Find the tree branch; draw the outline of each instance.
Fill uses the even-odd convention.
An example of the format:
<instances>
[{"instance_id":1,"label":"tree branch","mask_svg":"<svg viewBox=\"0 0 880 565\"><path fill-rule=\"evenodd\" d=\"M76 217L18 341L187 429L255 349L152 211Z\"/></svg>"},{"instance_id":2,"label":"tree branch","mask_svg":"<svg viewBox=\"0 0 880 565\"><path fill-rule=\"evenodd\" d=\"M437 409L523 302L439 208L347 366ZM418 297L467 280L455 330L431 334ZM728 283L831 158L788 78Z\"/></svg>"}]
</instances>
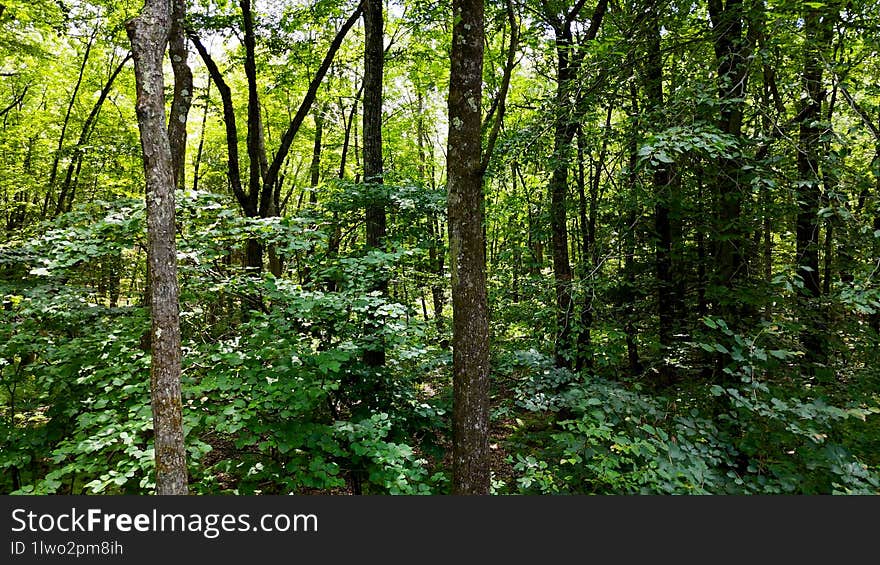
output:
<instances>
[{"instance_id":1,"label":"tree branch","mask_svg":"<svg viewBox=\"0 0 880 565\"><path fill-rule=\"evenodd\" d=\"M362 1L344 23L332 41L323 60L311 82L298 110L281 139L279 147L267 171L264 183L260 206L260 214L264 215L268 210L268 206L282 165L288 154L294 138L309 112L317 94L318 89L347 33L361 15L363 8Z\"/></svg>"},{"instance_id":2,"label":"tree branch","mask_svg":"<svg viewBox=\"0 0 880 565\"><path fill-rule=\"evenodd\" d=\"M226 134L228 161L228 171L227 176L235 196L247 217L255 217L257 212L256 207L252 205L242 188L238 150L238 136L234 108L231 95L231 89L226 83L218 67L197 35L192 29L187 28L187 35L201 57L207 68L210 76L217 87L221 97Z\"/></svg>"}]
</instances>

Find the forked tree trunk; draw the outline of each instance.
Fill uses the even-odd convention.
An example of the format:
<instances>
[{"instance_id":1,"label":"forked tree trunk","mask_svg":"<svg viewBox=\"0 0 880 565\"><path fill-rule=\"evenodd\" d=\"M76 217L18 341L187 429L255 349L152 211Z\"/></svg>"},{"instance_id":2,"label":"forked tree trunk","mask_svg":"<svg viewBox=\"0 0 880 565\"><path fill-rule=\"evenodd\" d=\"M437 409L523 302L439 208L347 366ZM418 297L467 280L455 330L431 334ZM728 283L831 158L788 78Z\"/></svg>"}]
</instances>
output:
<instances>
[{"instance_id":1,"label":"forked tree trunk","mask_svg":"<svg viewBox=\"0 0 880 565\"><path fill-rule=\"evenodd\" d=\"M154 433L156 476L156 493L160 495L188 494L187 468L183 434L180 377L181 359L174 206L174 177L170 144L165 119L163 57L170 30L170 4L163 0L147 0L142 13L127 23L128 35L132 45L137 91L136 109L142 147L146 184L148 255L151 284L150 302L152 323L151 394Z\"/></svg>"}]
</instances>

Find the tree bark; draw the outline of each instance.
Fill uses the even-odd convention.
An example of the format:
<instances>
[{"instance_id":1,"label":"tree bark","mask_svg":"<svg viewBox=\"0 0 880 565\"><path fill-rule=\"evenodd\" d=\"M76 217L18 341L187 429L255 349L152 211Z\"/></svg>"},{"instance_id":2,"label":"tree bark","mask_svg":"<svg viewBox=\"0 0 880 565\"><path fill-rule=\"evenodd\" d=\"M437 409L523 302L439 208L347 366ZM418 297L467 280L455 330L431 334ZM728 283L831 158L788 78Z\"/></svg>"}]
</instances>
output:
<instances>
[{"instance_id":1,"label":"tree bark","mask_svg":"<svg viewBox=\"0 0 880 565\"><path fill-rule=\"evenodd\" d=\"M741 280L746 276L749 241L747 231L741 223L744 191L740 179L743 169L742 159L737 157L722 157L719 162L716 183L718 194L717 224L714 245L715 264L714 285L721 292L716 292L713 301L719 308L719 312L731 328L737 328L744 324L750 309L740 301L736 302L741 296L737 289ZM735 138L742 137L742 125L748 74L748 61L751 51L749 39L743 35L744 21L742 0L709 0L709 12L713 29L714 47L718 72L718 94L720 105L719 130Z\"/></svg>"},{"instance_id":2,"label":"tree bark","mask_svg":"<svg viewBox=\"0 0 880 565\"><path fill-rule=\"evenodd\" d=\"M813 302L822 295L819 270L819 210L822 198L819 171L819 153L822 132L819 122L822 117L821 109L825 96L823 81L823 51L831 39L831 14L827 7L807 9L804 18L805 39L803 49L803 64L802 83L804 94L799 115L799 133L797 151L798 191L798 210L796 222L796 238L797 272L803 282L800 292L802 316L807 319L801 341L810 361L821 363L825 361L825 341L820 334L823 315Z\"/></svg>"},{"instance_id":3,"label":"tree bark","mask_svg":"<svg viewBox=\"0 0 880 565\"><path fill-rule=\"evenodd\" d=\"M654 213L654 234L656 293L658 319L658 339L660 347L659 373L661 384L669 384L673 377L673 369L668 360L680 307L674 282L673 269L673 234L679 231L673 225L672 207L678 197L675 179L674 163L660 163L653 171L653 181L655 198ZM664 101L663 80L664 82L659 14L647 15L646 31L648 50L645 60L645 81L644 85L648 108L657 119L662 115Z\"/></svg>"},{"instance_id":4,"label":"tree bark","mask_svg":"<svg viewBox=\"0 0 880 565\"><path fill-rule=\"evenodd\" d=\"M363 112L363 157L364 183L369 186L370 195L366 209L366 249L383 250L385 246L386 228L386 211L383 182L382 143L382 124L384 44L383 0L365 0L363 13L365 30ZM381 334L381 321L370 315L366 321L365 333L370 343L364 353L364 362L370 367L380 367L384 365L386 356L384 340ZM387 297L388 281L386 274L377 272L373 276L377 278L371 289Z\"/></svg>"},{"instance_id":5,"label":"tree bark","mask_svg":"<svg viewBox=\"0 0 880 565\"><path fill-rule=\"evenodd\" d=\"M153 416L156 474L156 493L160 495L188 494L187 471L182 416L180 374L181 358L176 248L175 241L174 180L171 149L165 120L163 58L171 24L170 5L164 0L147 0L142 13L128 22L126 26L133 52L137 92L136 109L141 141L146 182L146 191L149 269L151 276L151 397Z\"/></svg>"},{"instance_id":6,"label":"tree bark","mask_svg":"<svg viewBox=\"0 0 880 565\"><path fill-rule=\"evenodd\" d=\"M169 40L169 55L174 78L174 85L168 127L168 133L172 158L172 168L174 175L176 188L183 188L185 184L185 165L187 130L186 126L193 95L193 75L187 61L188 55L185 31L186 0L171 0L171 24Z\"/></svg>"},{"instance_id":7,"label":"tree bark","mask_svg":"<svg viewBox=\"0 0 880 565\"><path fill-rule=\"evenodd\" d=\"M489 366L488 311L486 287L485 240L483 226L483 206L481 148L481 118L483 47L484 39L483 0L453 0L453 30L448 104L449 128L447 161L449 250L453 308L453 470L452 493L461 495L488 494L490 486L489 451Z\"/></svg>"}]
</instances>

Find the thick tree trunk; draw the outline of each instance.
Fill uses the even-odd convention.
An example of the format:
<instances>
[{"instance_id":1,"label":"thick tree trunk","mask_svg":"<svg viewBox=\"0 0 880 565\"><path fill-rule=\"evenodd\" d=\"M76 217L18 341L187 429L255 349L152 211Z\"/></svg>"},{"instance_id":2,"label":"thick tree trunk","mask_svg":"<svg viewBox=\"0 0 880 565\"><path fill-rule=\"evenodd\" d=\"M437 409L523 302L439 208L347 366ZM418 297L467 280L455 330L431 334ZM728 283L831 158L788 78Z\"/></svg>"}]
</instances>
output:
<instances>
[{"instance_id":1,"label":"thick tree trunk","mask_svg":"<svg viewBox=\"0 0 880 565\"><path fill-rule=\"evenodd\" d=\"M370 188L371 195L366 210L366 245L368 249L384 250L386 231L386 214L383 182L382 143L382 122L384 45L383 0L365 0L363 13L365 30L363 112L363 159L364 181ZM368 366L379 367L385 364L385 345L381 335L381 321L370 316L367 321L365 331L371 342L364 354L364 361ZM388 280L385 273L375 273L376 280L372 290L388 296Z\"/></svg>"},{"instance_id":2,"label":"thick tree trunk","mask_svg":"<svg viewBox=\"0 0 880 565\"><path fill-rule=\"evenodd\" d=\"M488 494L490 486L489 449L489 350L484 237L481 147L481 106L484 29L483 0L453 0L453 30L448 108L449 124L447 171L448 193L448 221L453 310L453 494Z\"/></svg>"},{"instance_id":3,"label":"thick tree trunk","mask_svg":"<svg viewBox=\"0 0 880 565\"><path fill-rule=\"evenodd\" d=\"M819 270L819 210L822 196L819 173L819 153L822 131L819 125L825 93L823 82L823 51L830 41L831 35L830 14L819 8L808 8L804 19L806 36L803 49L803 66L802 83L804 90L799 118L799 135L797 151L798 189L798 200L799 206L796 223L797 272L803 282L800 292L802 303L802 313L806 322L801 341L810 361L821 363L825 361L825 341L821 336L824 316L814 303L822 294Z\"/></svg>"},{"instance_id":4,"label":"thick tree trunk","mask_svg":"<svg viewBox=\"0 0 880 565\"><path fill-rule=\"evenodd\" d=\"M569 256L569 246L567 224L567 201L569 166L571 145L577 126L574 114L572 82L576 74L571 58L573 46L572 41L571 22L567 20L556 25L557 77L556 106L555 111L553 165L549 189L552 256L556 302L556 319L555 362L557 367L572 367L576 348L573 342L573 320L574 306L572 288L573 277Z\"/></svg>"},{"instance_id":5,"label":"thick tree trunk","mask_svg":"<svg viewBox=\"0 0 880 565\"><path fill-rule=\"evenodd\" d=\"M268 167L265 149L264 136L257 81L256 60L256 42L253 13L250 0L240 0L240 6L243 20L245 56L244 69L247 82L247 131L246 146L249 164L248 171L248 186L247 195L251 209L258 211L261 218L275 215L271 191L267 193L262 190L264 178ZM252 238L247 240L246 256L247 268L255 274L262 272L263 266L263 245L257 240Z\"/></svg>"},{"instance_id":6,"label":"thick tree trunk","mask_svg":"<svg viewBox=\"0 0 880 565\"><path fill-rule=\"evenodd\" d=\"M714 244L715 255L714 287L722 290L712 298L719 308L719 312L731 328L737 328L744 324L750 313L750 308L733 298L742 296L736 289L746 275L749 241L747 230L741 221L744 191L740 180L743 164L741 158L725 157L719 161L716 182L718 194L717 226ZM748 73L748 59L751 51L749 41L743 34L744 13L741 0L709 0L709 11L713 29L715 54L718 71L718 93L720 105L719 129L736 138L742 137L742 124Z\"/></svg>"},{"instance_id":7,"label":"thick tree trunk","mask_svg":"<svg viewBox=\"0 0 880 565\"><path fill-rule=\"evenodd\" d=\"M254 25L254 18L250 0L241 0L240 5L243 19L245 56L244 68L247 81L247 135L246 144L249 163L248 190L248 197L253 208L259 209L261 217L267 217L272 215L272 198L260 198L262 183L268 167L265 150L264 136L257 81L256 58L256 41Z\"/></svg>"},{"instance_id":8,"label":"thick tree trunk","mask_svg":"<svg viewBox=\"0 0 880 565\"><path fill-rule=\"evenodd\" d=\"M163 58L171 24L170 5L163 0L147 0L141 15L129 21L126 26L132 46L137 90L137 115L143 153L146 187L149 270L151 274L151 387L156 469L156 493L161 495L172 494L187 494L187 470L183 431L180 379L181 359L174 205L174 177L171 151L165 119L164 98Z\"/></svg>"}]
</instances>

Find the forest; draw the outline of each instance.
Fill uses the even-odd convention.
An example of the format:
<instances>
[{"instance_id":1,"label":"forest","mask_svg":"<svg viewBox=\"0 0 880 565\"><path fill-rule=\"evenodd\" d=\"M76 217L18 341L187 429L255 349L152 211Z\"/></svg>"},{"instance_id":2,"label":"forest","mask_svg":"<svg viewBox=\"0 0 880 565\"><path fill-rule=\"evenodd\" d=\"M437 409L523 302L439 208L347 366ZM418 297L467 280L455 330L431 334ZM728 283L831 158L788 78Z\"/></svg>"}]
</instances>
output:
<instances>
[{"instance_id":1,"label":"forest","mask_svg":"<svg viewBox=\"0 0 880 565\"><path fill-rule=\"evenodd\" d=\"M880 495L880 1L860 0L0 0L0 494L460 495Z\"/></svg>"}]
</instances>

